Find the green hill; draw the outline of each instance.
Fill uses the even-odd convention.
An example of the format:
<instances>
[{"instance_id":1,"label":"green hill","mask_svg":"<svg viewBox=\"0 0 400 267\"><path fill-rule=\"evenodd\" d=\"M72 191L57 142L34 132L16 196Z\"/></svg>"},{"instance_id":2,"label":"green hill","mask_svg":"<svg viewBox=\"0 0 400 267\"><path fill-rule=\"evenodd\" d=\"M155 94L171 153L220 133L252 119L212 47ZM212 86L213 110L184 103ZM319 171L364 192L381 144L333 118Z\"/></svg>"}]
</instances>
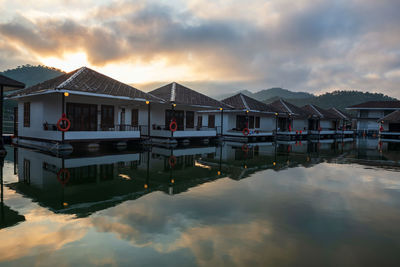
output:
<instances>
[{"instance_id":1,"label":"green hill","mask_svg":"<svg viewBox=\"0 0 400 267\"><path fill-rule=\"evenodd\" d=\"M36 84L53 78L65 73L65 72L59 69L54 68L40 65L35 66L27 64L29 65L19 66L13 69L9 69L0 73L8 77L24 83L25 83L26 87L29 87Z\"/></svg>"},{"instance_id":2,"label":"green hill","mask_svg":"<svg viewBox=\"0 0 400 267\"><path fill-rule=\"evenodd\" d=\"M258 91L254 93L250 92L251 91L245 90L237 91L233 93L221 95L216 98L221 100L227 98L236 94L239 93L246 95L255 99L262 100L273 98L275 97L287 99L301 99L313 97L314 95L309 93L303 92L294 92L287 89L279 88L268 88L270 89L266 89Z\"/></svg>"},{"instance_id":3,"label":"green hill","mask_svg":"<svg viewBox=\"0 0 400 267\"><path fill-rule=\"evenodd\" d=\"M1 74L13 79L24 83L28 87L44 81L50 79L54 78L66 72L58 69L40 65L35 66L31 65L23 65L13 69L9 69L0 73ZM12 100L4 100L4 132L12 132L12 125L11 121L13 121L13 108L17 105L16 101Z\"/></svg>"},{"instance_id":4,"label":"green hill","mask_svg":"<svg viewBox=\"0 0 400 267\"><path fill-rule=\"evenodd\" d=\"M396 99L380 93L373 93L357 91L332 91L334 92L327 93L317 96L306 98L297 99L289 98L282 98L287 101L297 106L303 106L307 104L314 104L322 108L328 109L329 108L335 107L343 111L347 111L344 109L349 106L369 101L379 101L398 100ZM271 103L280 97L274 97L263 101L263 102L267 103Z\"/></svg>"}]
</instances>

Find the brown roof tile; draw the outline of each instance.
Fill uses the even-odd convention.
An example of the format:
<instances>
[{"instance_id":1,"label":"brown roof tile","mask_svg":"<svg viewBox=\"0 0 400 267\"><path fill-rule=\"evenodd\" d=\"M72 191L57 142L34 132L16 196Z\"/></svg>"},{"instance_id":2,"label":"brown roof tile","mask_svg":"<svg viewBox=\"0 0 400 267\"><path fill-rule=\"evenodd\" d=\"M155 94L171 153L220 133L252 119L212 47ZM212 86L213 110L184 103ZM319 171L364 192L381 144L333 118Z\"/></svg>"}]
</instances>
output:
<instances>
[{"instance_id":1,"label":"brown roof tile","mask_svg":"<svg viewBox=\"0 0 400 267\"><path fill-rule=\"evenodd\" d=\"M290 103L283 100L284 99L279 99L270 104L271 107L279 113L284 113L292 115L299 117L304 118L308 117L310 114L304 110Z\"/></svg>"},{"instance_id":2,"label":"brown roof tile","mask_svg":"<svg viewBox=\"0 0 400 267\"><path fill-rule=\"evenodd\" d=\"M6 76L0 74L0 85L2 85L6 87L19 88L24 88L25 86L25 84L10 78Z\"/></svg>"},{"instance_id":3,"label":"brown roof tile","mask_svg":"<svg viewBox=\"0 0 400 267\"><path fill-rule=\"evenodd\" d=\"M400 123L400 110L397 110L380 119L377 121L381 121L393 123Z\"/></svg>"},{"instance_id":4,"label":"brown roof tile","mask_svg":"<svg viewBox=\"0 0 400 267\"><path fill-rule=\"evenodd\" d=\"M156 101L162 101L162 100L128 85L111 78L86 67L81 68L35 85L12 94L10 97L17 96L22 96L49 90L66 90L75 91L98 94L102 94L116 96L122 96L132 98L138 98Z\"/></svg>"},{"instance_id":5,"label":"brown roof tile","mask_svg":"<svg viewBox=\"0 0 400 267\"><path fill-rule=\"evenodd\" d=\"M400 101L370 101L366 102L351 106L346 109L368 108L380 108L384 109L385 108L399 108L400 110Z\"/></svg>"},{"instance_id":6,"label":"brown roof tile","mask_svg":"<svg viewBox=\"0 0 400 267\"><path fill-rule=\"evenodd\" d=\"M191 105L207 107L212 108L221 108L219 107L228 108L232 108L226 104L193 90L180 84L173 82L149 92L150 94L160 98L167 102L186 105Z\"/></svg>"},{"instance_id":7,"label":"brown roof tile","mask_svg":"<svg viewBox=\"0 0 400 267\"><path fill-rule=\"evenodd\" d=\"M275 112L271 106L245 95L241 93L240 93L225 99L222 102L231 106L236 109L245 110L251 110L269 112Z\"/></svg>"}]
</instances>

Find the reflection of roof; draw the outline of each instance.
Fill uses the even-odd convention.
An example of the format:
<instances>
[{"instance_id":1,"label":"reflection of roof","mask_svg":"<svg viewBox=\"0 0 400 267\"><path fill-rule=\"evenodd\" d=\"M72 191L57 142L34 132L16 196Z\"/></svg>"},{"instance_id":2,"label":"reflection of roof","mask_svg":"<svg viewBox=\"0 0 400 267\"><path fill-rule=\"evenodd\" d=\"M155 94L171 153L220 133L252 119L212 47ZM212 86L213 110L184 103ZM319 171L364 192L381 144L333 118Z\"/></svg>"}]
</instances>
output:
<instances>
[{"instance_id":1,"label":"reflection of roof","mask_svg":"<svg viewBox=\"0 0 400 267\"><path fill-rule=\"evenodd\" d=\"M348 107L347 109L359 109L377 108L381 108L386 109L384 108L393 109L400 109L400 101L370 101L366 102Z\"/></svg>"},{"instance_id":2,"label":"reflection of roof","mask_svg":"<svg viewBox=\"0 0 400 267\"><path fill-rule=\"evenodd\" d=\"M152 91L149 93L164 100L165 101L178 104L202 106L216 108L230 108L229 106L223 103L205 95L195 91L189 88L175 82L168 84Z\"/></svg>"},{"instance_id":3,"label":"reflection of roof","mask_svg":"<svg viewBox=\"0 0 400 267\"><path fill-rule=\"evenodd\" d=\"M0 85L2 85L6 87L19 88L24 88L25 86L25 84L10 78L6 76L0 74Z\"/></svg>"},{"instance_id":4,"label":"reflection of roof","mask_svg":"<svg viewBox=\"0 0 400 267\"><path fill-rule=\"evenodd\" d=\"M384 121L384 123L400 123L400 110L396 110L398 111L395 111L380 119L377 121Z\"/></svg>"},{"instance_id":5,"label":"reflection of roof","mask_svg":"<svg viewBox=\"0 0 400 267\"><path fill-rule=\"evenodd\" d=\"M56 91L59 90L68 90L88 93L135 98L150 100L160 101L160 99L139 90L133 87L111 78L86 67L82 67L73 71L32 86L14 93L9 97L18 96L22 96L52 90Z\"/></svg>"},{"instance_id":6,"label":"reflection of roof","mask_svg":"<svg viewBox=\"0 0 400 267\"><path fill-rule=\"evenodd\" d=\"M334 113L330 111L323 109L315 105L309 104L301 108L304 110L312 116L313 116L326 119L340 119L343 118L336 113L336 112Z\"/></svg>"},{"instance_id":7,"label":"reflection of roof","mask_svg":"<svg viewBox=\"0 0 400 267\"><path fill-rule=\"evenodd\" d=\"M268 105L241 93L240 93L225 99L221 101L231 106L236 109L247 110L263 111L268 112L274 112L274 111L271 106Z\"/></svg>"},{"instance_id":8,"label":"reflection of roof","mask_svg":"<svg viewBox=\"0 0 400 267\"><path fill-rule=\"evenodd\" d=\"M309 114L304 110L290 103L283 100L284 99L279 99L270 104L271 107L275 110L280 113L287 113L292 115L296 115L300 117L307 117Z\"/></svg>"}]
</instances>

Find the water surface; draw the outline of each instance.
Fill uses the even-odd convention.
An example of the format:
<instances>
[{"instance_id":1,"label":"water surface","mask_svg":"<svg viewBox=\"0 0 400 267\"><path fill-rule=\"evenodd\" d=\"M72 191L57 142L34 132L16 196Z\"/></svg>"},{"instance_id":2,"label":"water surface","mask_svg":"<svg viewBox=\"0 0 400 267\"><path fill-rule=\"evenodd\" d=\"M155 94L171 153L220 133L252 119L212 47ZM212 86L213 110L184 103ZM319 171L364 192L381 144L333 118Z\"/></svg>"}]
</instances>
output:
<instances>
[{"instance_id":1,"label":"water surface","mask_svg":"<svg viewBox=\"0 0 400 267\"><path fill-rule=\"evenodd\" d=\"M379 143L375 140L362 139L354 142L339 143L327 141L321 143L263 144L248 146L228 142L221 146L164 148L132 148L122 151L106 149L95 153L76 153L68 156L60 157L24 148L9 147L3 170L2 202L0 232L0 266L82 266L87 265L110 266L310 266L400 266L400 149L398 144ZM63 167L70 173L70 177L56 176Z\"/></svg>"}]
</instances>

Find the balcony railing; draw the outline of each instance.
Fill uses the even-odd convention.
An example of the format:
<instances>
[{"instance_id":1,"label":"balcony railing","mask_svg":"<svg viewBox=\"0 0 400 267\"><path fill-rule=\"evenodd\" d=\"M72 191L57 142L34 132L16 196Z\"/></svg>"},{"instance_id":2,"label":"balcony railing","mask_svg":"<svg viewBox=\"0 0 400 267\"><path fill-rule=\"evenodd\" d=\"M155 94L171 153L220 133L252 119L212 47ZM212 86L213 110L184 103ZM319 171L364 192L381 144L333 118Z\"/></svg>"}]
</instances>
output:
<instances>
[{"instance_id":1,"label":"balcony railing","mask_svg":"<svg viewBox=\"0 0 400 267\"><path fill-rule=\"evenodd\" d=\"M106 126L102 125L98 125L96 130L90 129L91 128L74 129L68 130L71 131L138 131L140 130L140 126L134 126L127 124L116 124L114 125ZM45 123L43 125L43 130L48 131L59 131L57 124L53 124Z\"/></svg>"}]
</instances>

